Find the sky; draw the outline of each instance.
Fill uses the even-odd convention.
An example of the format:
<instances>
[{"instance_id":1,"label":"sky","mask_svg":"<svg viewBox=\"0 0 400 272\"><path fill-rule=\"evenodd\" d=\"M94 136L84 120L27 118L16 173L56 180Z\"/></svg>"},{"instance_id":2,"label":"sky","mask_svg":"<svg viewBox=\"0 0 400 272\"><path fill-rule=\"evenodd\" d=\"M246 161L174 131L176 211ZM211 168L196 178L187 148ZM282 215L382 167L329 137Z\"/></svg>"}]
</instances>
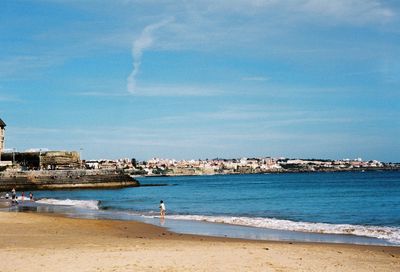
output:
<instances>
[{"instance_id":1,"label":"sky","mask_svg":"<svg viewBox=\"0 0 400 272\"><path fill-rule=\"evenodd\" d=\"M1 0L0 5L0 118L6 122L6 148L21 151L30 149L77 150L86 159L136 158L142 160L158 157L179 159L261 157L317 158L334 159L352 158L373 159L389 162L400 162L400 2L393 0L204 0L200 1L82 0Z\"/></svg>"}]
</instances>

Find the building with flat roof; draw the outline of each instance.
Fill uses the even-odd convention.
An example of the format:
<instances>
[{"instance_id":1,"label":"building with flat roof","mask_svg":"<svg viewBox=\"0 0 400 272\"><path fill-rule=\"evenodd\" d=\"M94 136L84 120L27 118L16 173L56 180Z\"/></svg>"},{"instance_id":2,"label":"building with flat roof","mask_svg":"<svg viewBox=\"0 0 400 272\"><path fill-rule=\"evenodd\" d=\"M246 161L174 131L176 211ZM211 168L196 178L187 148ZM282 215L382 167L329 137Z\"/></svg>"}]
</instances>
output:
<instances>
[{"instance_id":1,"label":"building with flat roof","mask_svg":"<svg viewBox=\"0 0 400 272\"><path fill-rule=\"evenodd\" d=\"M15 152L15 148L11 151L5 149L5 130L6 124L0 117L0 166L8 166L8 164L21 166L24 170L30 169L34 170L35 169L41 170L42 169L50 170L67 169L77 169L81 168L81 162L79 153L75 151L44 151L40 150L29 152L30 151L22 152Z\"/></svg>"},{"instance_id":2,"label":"building with flat roof","mask_svg":"<svg viewBox=\"0 0 400 272\"><path fill-rule=\"evenodd\" d=\"M5 135L5 129L6 125L4 121L0 118L0 153L4 151Z\"/></svg>"}]
</instances>

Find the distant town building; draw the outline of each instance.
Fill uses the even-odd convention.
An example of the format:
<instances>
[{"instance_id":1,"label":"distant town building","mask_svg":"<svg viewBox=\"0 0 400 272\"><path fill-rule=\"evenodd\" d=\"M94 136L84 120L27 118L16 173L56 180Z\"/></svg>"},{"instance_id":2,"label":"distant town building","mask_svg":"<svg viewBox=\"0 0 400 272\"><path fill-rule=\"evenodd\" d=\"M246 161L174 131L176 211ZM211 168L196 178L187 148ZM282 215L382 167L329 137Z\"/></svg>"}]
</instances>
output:
<instances>
[{"instance_id":1,"label":"distant town building","mask_svg":"<svg viewBox=\"0 0 400 272\"><path fill-rule=\"evenodd\" d=\"M6 125L4 121L0 118L0 153L2 153L4 149L5 139L5 129Z\"/></svg>"}]
</instances>

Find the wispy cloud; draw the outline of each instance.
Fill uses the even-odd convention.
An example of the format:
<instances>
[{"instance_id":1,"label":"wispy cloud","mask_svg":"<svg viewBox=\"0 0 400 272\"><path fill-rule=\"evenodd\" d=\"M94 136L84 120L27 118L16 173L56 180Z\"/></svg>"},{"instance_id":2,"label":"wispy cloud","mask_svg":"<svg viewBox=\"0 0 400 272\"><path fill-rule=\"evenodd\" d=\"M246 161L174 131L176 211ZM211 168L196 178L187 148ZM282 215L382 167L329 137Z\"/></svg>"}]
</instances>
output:
<instances>
[{"instance_id":1,"label":"wispy cloud","mask_svg":"<svg viewBox=\"0 0 400 272\"><path fill-rule=\"evenodd\" d=\"M136 78L139 72L142 60L142 56L145 50L149 48L153 45L154 39L154 33L158 29L170 23L175 19L170 18L160 22L146 26L141 33L138 38L133 41L132 47L133 69L127 79L127 89L130 94L135 94L137 90L137 83Z\"/></svg>"},{"instance_id":2,"label":"wispy cloud","mask_svg":"<svg viewBox=\"0 0 400 272\"><path fill-rule=\"evenodd\" d=\"M262 76L249 76L247 77L242 77L242 80L245 81L268 81L270 78Z\"/></svg>"},{"instance_id":3,"label":"wispy cloud","mask_svg":"<svg viewBox=\"0 0 400 272\"><path fill-rule=\"evenodd\" d=\"M320 156L334 158L339 155L346 156L344 152L349 152L343 143L358 144L354 145L358 147L360 142L365 143L369 146L373 143L382 143L383 139L390 139L388 135L375 134L367 135L360 132L359 137L354 137L354 134L347 130L330 130L304 131L296 130L296 133L289 133L283 126L276 123L275 127L264 124L252 124L248 126L241 126L239 131L235 126L235 122L228 122L222 127L201 127L196 124L192 127L182 126L137 126L139 125L111 126L107 131L94 125L85 128L75 127L49 128L29 127L10 127L8 131L9 137L15 141L19 139L24 144L18 148L22 150L35 146L45 146L50 149L68 148L77 151L81 145L85 147L85 158L113 157L118 158L125 156L146 159L155 156L174 158L191 158L224 156L228 157L262 155L284 155L305 157L310 156ZM317 122L326 122L331 117L327 115ZM319 149L326 150L322 153L315 153L316 145ZM109 148L103 149L105 143ZM296 120L288 120L288 122L296 122ZM29 134L29 141L25 140ZM51 134L50 138L45 136ZM331 149L329 153L327 149Z\"/></svg>"},{"instance_id":4,"label":"wispy cloud","mask_svg":"<svg viewBox=\"0 0 400 272\"><path fill-rule=\"evenodd\" d=\"M302 50L324 50L322 54L333 50L332 46L312 48L316 45L291 45L281 33L290 33L305 22L312 22L316 25L362 24L376 27L377 23L390 21L398 15L393 4L378 0L299 0L283 1L273 0L171 1L160 3L152 1L131 1L125 0L105 2L100 5L92 1L66 1L62 4L100 14L106 18L116 18L112 21L102 22L97 21L91 25L85 20L74 22L70 31L57 25L46 26L46 31L31 34L34 41L30 50L37 53L31 56L16 55L0 60L0 79L12 76L17 78L26 77L41 71L63 64L65 60L89 55L100 48L125 50L134 33L137 38L133 40L132 46L133 68L127 79L127 90L132 93L137 91L137 79L140 69L143 53L152 47L174 50L183 49L202 51L237 46L241 48L259 48L256 52L263 51L266 47L269 53L276 52L283 55L294 48L299 55ZM168 16L172 17L144 27L141 32L132 32L132 25L138 26L152 18L162 18ZM34 43L40 41L39 37L49 43L57 41L65 46L53 47L51 55L47 46L36 47ZM167 25L171 35L164 35L162 44L156 44L157 31ZM143 9L147 10L146 14L137 13ZM262 49L255 45L266 44ZM233 21L228 18L238 18ZM96 26L96 32L91 28Z\"/></svg>"},{"instance_id":5,"label":"wispy cloud","mask_svg":"<svg viewBox=\"0 0 400 272\"><path fill-rule=\"evenodd\" d=\"M385 6L382 1L378 0L334 0L336 1L328 0L309 0L305 1L302 1L303 3L299 5L300 10L320 17L328 17L334 23L341 23L362 24L376 22L384 22L391 19L395 16L395 12L390 8Z\"/></svg>"},{"instance_id":6,"label":"wispy cloud","mask_svg":"<svg viewBox=\"0 0 400 272\"><path fill-rule=\"evenodd\" d=\"M78 92L73 94L73 95L80 96L100 97L125 97L130 96L130 94L125 92L108 92L90 91L86 91L82 92Z\"/></svg>"},{"instance_id":7,"label":"wispy cloud","mask_svg":"<svg viewBox=\"0 0 400 272\"><path fill-rule=\"evenodd\" d=\"M0 102L13 102L18 103L25 102L22 99L18 98L13 95L9 95L6 93L11 93L13 92L9 91L4 90L0 85Z\"/></svg>"},{"instance_id":8,"label":"wispy cloud","mask_svg":"<svg viewBox=\"0 0 400 272\"><path fill-rule=\"evenodd\" d=\"M7 79L5 80L15 79L28 78L45 70L51 67L62 64L65 58L59 56L50 54L44 55L39 54L37 55L19 55L9 56L0 59L0 79Z\"/></svg>"},{"instance_id":9,"label":"wispy cloud","mask_svg":"<svg viewBox=\"0 0 400 272\"><path fill-rule=\"evenodd\" d=\"M0 102L6 102L13 101L13 99L9 97L1 95L0 96Z\"/></svg>"},{"instance_id":10,"label":"wispy cloud","mask_svg":"<svg viewBox=\"0 0 400 272\"><path fill-rule=\"evenodd\" d=\"M193 156L208 154L222 155L223 147L229 152L240 154L273 148L293 155L292 150L320 153L326 147L346 146L351 151L357 144L349 145L346 137L338 141L335 134L346 133L354 141L372 133L380 136L384 130L393 144L383 141L383 136L362 148L385 143L380 154L400 154L390 150L400 145L394 135L398 134L398 64L399 4L392 0L242 0L161 1L133 0L93 1L39 0L41 4L31 4L50 16L44 16L22 8L24 4L18 1L10 1L11 12L4 12L6 24L0 28L2 39L0 58L0 85L4 83L4 89L0 89L0 111L4 116L15 115L14 120L25 120L33 111L43 126L69 126L70 110L83 117L73 124L78 129L68 128L35 130L30 128L16 130L8 126L10 146L45 146L75 149L85 145L88 154L127 154L140 153L153 156L162 152ZM159 69L156 76L142 75L149 56L158 62L153 67L165 65L165 69ZM112 120L113 126L141 127L143 131L112 127L104 132L102 123L109 125L110 114L120 116ZM15 96L26 100L24 106L16 108L10 101ZM50 105L51 116L45 111L37 111L44 105ZM108 142L113 145L104 150L102 142ZM67 101L77 101L66 110ZM63 1L62 5L55 5L50 1ZM309 138L319 132L324 137ZM305 136L297 141L292 140L300 134ZM163 50L163 55L152 54ZM321 145L313 146L319 140Z\"/></svg>"},{"instance_id":11,"label":"wispy cloud","mask_svg":"<svg viewBox=\"0 0 400 272\"><path fill-rule=\"evenodd\" d=\"M139 95L148 96L215 96L224 94L225 92L224 90L214 87L210 86L184 85L147 85L140 88L144 91Z\"/></svg>"},{"instance_id":12,"label":"wispy cloud","mask_svg":"<svg viewBox=\"0 0 400 272\"><path fill-rule=\"evenodd\" d=\"M271 0L257 0L213 1L202 1L201 5L207 7L207 9L201 9L200 5L195 3L191 5L201 12L207 12L211 13L222 12L228 12L253 16L257 14L269 12L282 12L286 13L289 20L304 21L317 18L324 18L324 22L328 24L332 23L337 24L337 23L354 24L380 22L391 19L396 15L394 10L390 8L387 4L380 0L291 0L287 1Z\"/></svg>"},{"instance_id":13,"label":"wispy cloud","mask_svg":"<svg viewBox=\"0 0 400 272\"><path fill-rule=\"evenodd\" d=\"M210 86L184 85L142 85L140 88L141 92L134 92L135 96L144 96L150 97L154 96L161 97L175 97L198 96L202 97L207 96L217 96L225 94L227 92L224 90L216 87ZM112 92L108 91L85 91L75 93L75 95L80 96L106 97L126 97L131 96L132 92L128 92L116 91Z\"/></svg>"},{"instance_id":14,"label":"wispy cloud","mask_svg":"<svg viewBox=\"0 0 400 272\"><path fill-rule=\"evenodd\" d=\"M152 117L147 117L143 122L155 124L161 124L176 127L182 124L187 124L196 120L196 126L201 127L213 127L217 129L220 127L228 128L234 128L241 132L244 128L248 129L269 128L287 128L332 124L336 125L343 124L374 122L378 122L395 119L389 111L380 116L368 117L357 115L357 111L337 108L335 115L332 115L332 111L328 109L310 109L302 107L291 107L287 105L278 104L274 105L254 104L242 105L244 104L234 104L236 105L221 106L213 110L195 111L185 112L185 114L175 114Z\"/></svg>"}]
</instances>

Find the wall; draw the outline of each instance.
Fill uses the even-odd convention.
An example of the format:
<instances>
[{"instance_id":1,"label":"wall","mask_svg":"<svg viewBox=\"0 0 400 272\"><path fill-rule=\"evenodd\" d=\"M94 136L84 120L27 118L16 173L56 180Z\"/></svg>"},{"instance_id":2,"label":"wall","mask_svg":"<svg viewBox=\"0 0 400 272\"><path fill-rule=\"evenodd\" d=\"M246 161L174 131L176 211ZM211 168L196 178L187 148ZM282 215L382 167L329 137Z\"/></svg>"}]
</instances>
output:
<instances>
[{"instance_id":1,"label":"wall","mask_svg":"<svg viewBox=\"0 0 400 272\"><path fill-rule=\"evenodd\" d=\"M21 166L24 170L51 169L76 169L81 168L81 163L79 153L74 151L47 151L43 152L11 152L3 153L1 159L4 160L13 161Z\"/></svg>"},{"instance_id":2,"label":"wall","mask_svg":"<svg viewBox=\"0 0 400 272\"><path fill-rule=\"evenodd\" d=\"M4 148L5 136L5 129L0 127L0 152L3 152Z\"/></svg>"},{"instance_id":3,"label":"wall","mask_svg":"<svg viewBox=\"0 0 400 272\"><path fill-rule=\"evenodd\" d=\"M16 171L0 172L0 191L9 191L13 188L20 191L23 190L59 189L95 188L112 188L133 187L140 186L139 182L123 172L91 170L55 170L51 171L26 171L22 172Z\"/></svg>"}]
</instances>

